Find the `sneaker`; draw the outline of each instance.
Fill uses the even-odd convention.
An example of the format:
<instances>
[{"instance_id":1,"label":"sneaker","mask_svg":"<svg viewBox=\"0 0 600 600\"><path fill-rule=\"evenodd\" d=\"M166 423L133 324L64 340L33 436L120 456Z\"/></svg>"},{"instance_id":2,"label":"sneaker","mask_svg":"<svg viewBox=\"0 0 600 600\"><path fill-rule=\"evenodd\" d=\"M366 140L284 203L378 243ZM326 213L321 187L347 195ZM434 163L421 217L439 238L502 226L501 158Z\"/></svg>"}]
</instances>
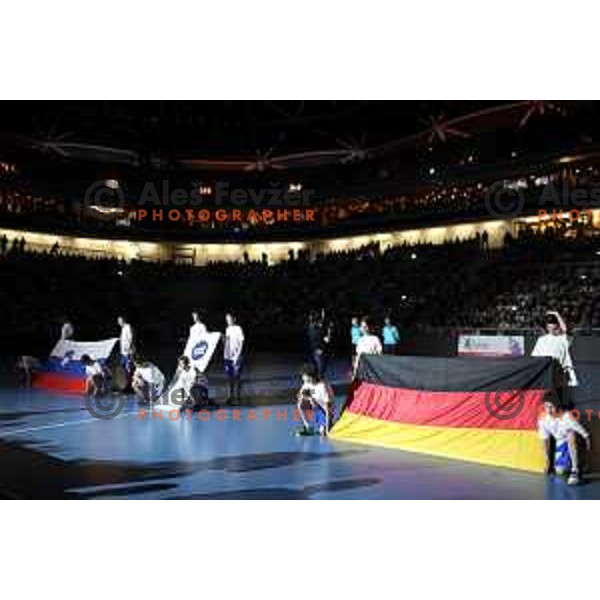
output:
<instances>
[{"instance_id":1,"label":"sneaker","mask_svg":"<svg viewBox=\"0 0 600 600\"><path fill-rule=\"evenodd\" d=\"M568 481L567 480L568 485L576 485L580 484L581 480L580 481L579 473L576 471L572 471L569 476Z\"/></svg>"},{"instance_id":2,"label":"sneaker","mask_svg":"<svg viewBox=\"0 0 600 600\"><path fill-rule=\"evenodd\" d=\"M310 436L314 435L312 428L308 427L301 426L295 430L295 435L298 436Z\"/></svg>"}]
</instances>

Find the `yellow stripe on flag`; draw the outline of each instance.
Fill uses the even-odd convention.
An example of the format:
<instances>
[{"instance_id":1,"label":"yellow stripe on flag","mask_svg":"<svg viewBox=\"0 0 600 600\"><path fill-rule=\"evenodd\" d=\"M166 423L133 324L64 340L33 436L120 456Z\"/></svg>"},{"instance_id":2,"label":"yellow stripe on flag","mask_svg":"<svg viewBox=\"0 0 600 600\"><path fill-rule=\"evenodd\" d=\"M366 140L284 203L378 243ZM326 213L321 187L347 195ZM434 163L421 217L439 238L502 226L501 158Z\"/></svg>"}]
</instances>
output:
<instances>
[{"instance_id":1,"label":"yellow stripe on flag","mask_svg":"<svg viewBox=\"0 0 600 600\"><path fill-rule=\"evenodd\" d=\"M544 469L544 455L541 441L536 431L438 427L422 426L379 420L345 411L332 430L331 437L340 440L380 446L491 465L541 473Z\"/></svg>"}]
</instances>

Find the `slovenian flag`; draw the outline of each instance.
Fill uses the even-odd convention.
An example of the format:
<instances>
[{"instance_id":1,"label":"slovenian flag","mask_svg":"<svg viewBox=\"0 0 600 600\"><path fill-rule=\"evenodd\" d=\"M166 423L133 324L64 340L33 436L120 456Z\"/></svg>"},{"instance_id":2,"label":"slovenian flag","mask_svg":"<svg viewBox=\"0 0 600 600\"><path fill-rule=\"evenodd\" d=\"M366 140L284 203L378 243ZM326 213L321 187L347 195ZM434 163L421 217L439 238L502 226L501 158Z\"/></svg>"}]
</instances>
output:
<instances>
[{"instance_id":1,"label":"slovenian flag","mask_svg":"<svg viewBox=\"0 0 600 600\"><path fill-rule=\"evenodd\" d=\"M542 444L537 434L537 423L544 400L552 385L553 363L551 358L529 357L493 359L489 358L466 358L406 357L363 355L358 366L357 375L341 418L334 426L331 436L337 439L376 445L456 459L541 473L544 467Z\"/></svg>"},{"instance_id":2,"label":"slovenian flag","mask_svg":"<svg viewBox=\"0 0 600 600\"><path fill-rule=\"evenodd\" d=\"M83 393L85 389L86 374L84 366L81 362L81 357L87 354L93 359L99 361L101 365L106 366L119 338L112 338L106 340L91 342L80 342L68 340L60 340L53 349L48 359L42 362L40 369L34 376L32 382L35 387L73 393Z\"/></svg>"}]
</instances>

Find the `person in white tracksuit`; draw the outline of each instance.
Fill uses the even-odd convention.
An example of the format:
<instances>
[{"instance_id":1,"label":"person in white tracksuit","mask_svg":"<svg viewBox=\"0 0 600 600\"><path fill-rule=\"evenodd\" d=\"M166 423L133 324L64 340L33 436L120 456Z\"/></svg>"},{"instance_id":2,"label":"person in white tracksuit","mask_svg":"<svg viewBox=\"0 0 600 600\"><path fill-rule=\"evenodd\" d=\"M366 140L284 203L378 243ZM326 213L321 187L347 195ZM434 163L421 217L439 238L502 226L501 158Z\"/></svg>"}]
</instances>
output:
<instances>
[{"instance_id":1,"label":"person in white tracksuit","mask_svg":"<svg viewBox=\"0 0 600 600\"><path fill-rule=\"evenodd\" d=\"M71 322L67 318L63 323L61 330L61 334L60 339L61 341L66 340L72 340L74 337L74 328Z\"/></svg>"},{"instance_id":2,"label":"person in white tracksuit","mask_svg":"<svg viewBox=\"0 0 600 600\"><path fill-rule=\"evenodd\" d=\"M133 358L135 353L134 340L134 335L132 327L123 316L119 316L117 320L118 323L121 328L119 339L120 355L120 363L127 376L127 385L129 386L134 369L134 365Z\"/></svg>"},{"instance_id":3,"label":"person in white tracksuit","mask_svg":"<svg viewBox=\"0 0 600 600\"><path fill-rule=\"evenodd\" d=\"M225 371L229 384L229 390L227 404L240 403L241 389L242 354L244 345L245 337L242 329L236 322L236 318L229 312L226 316L226 323L227 325L224 338L224 365Z\"/></svg>"}]
</instances>

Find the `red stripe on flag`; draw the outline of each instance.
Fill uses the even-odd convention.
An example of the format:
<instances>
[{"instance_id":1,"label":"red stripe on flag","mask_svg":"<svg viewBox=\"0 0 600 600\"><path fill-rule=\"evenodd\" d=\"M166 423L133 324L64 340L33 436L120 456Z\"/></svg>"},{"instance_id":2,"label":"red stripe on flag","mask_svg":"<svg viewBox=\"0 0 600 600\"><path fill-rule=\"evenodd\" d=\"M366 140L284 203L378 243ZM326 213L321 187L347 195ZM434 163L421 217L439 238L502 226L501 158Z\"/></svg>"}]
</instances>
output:
<instances>
[{"instance_id":1,"label":"red stripe on flag","mask_svg":"<svg viewBox=\"0 0 600 600\"><path fill-rule=\"evenodd\" d=\"M544 397L544 390L531 390L491 392L460 392L434 391L394 388L361 382L353 391L353 397L348 407L350 412L381 420L408 424L447 427L505 429L531 430L536 428L539 413Z\"/></svg>"},{"instance_id":2,"label":"red stripe on flag","mask_svg":"<svg viewBox=\"0 0 600 600\"><path fill-rule=\"evenodd\" d=\"M82 394L85 390L85 378L66 376L51 372L39 372L34 375L32 384L36 388L46 389L63 392Z\"/></svg>"}]
</instances>

